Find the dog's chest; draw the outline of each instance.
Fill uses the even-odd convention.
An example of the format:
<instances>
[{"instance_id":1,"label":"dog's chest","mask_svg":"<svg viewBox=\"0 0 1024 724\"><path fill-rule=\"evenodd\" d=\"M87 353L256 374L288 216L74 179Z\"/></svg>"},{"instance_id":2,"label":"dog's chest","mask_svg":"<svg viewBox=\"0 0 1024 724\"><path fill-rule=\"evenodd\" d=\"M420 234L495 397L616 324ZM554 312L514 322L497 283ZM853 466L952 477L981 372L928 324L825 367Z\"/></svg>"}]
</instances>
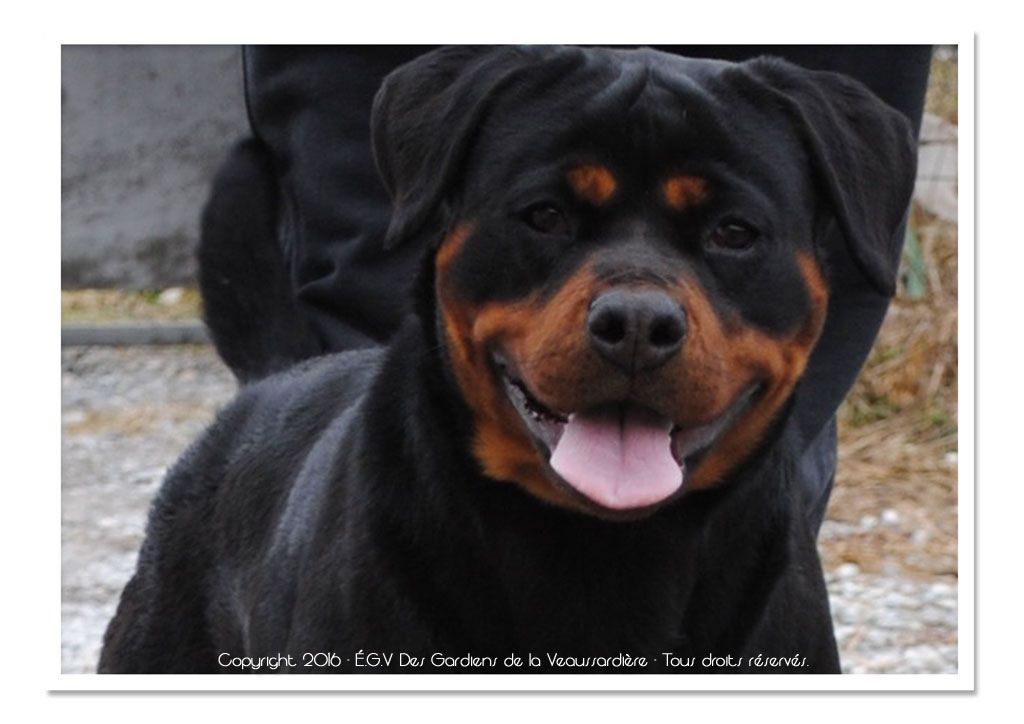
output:
<instances>
[{"instance_id":1,"label":"dog's chest","mask_svg":"<svg viewBox=\"0 0 1024 724\"><path fill-rule=\"evenodd\" d=\"M687 542L661 531L634 535L620 531L603 537L578 529L538 531L527 539L506 540L496 554L497 570L507 602L505 613L518 645L535 650L571 653L599 651L607 656L623 652L655 652L678 642L687 600L693 583L692 561L685 554Z\"/></svg>"}]
</instances>

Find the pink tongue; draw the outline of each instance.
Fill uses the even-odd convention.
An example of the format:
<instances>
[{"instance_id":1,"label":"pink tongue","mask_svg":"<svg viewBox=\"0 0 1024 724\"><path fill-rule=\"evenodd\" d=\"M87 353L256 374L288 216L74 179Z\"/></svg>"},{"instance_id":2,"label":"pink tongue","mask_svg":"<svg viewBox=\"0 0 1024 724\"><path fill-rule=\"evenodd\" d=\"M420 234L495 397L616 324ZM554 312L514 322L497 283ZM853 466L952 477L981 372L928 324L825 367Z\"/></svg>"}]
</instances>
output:
<instances>
[{"instance_id":1,"label":"pink tongue","mask_svg":"<svg viewBox=\"0 0 1024 724\"><path fill-rule=\"evenodd\" d=\"M647 506L665 499L679 488L683 480L683 471L671 453L671 423L645 410L627 408L625 415L618 411L571 415L550 459L551 466L563 479L594 502L611 509L627 509Z\"/></svg>"}]
</instances>

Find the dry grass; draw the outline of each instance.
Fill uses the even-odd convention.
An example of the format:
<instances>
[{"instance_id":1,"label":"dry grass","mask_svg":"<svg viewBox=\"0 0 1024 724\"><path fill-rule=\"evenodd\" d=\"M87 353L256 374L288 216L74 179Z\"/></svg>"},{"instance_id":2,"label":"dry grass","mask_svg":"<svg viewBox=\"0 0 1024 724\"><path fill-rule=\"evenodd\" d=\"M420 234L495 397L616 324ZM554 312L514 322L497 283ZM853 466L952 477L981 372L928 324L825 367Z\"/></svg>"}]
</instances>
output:
<instances>
[{"instance_id":1,"label":"dry grass","mask_svg":"<svg viewBox=\"0 0 1024 724\"><path fill-rule=\"evenodd\" d=\"M871 572L896 567L907 573L925 575L955 575L957 571L957 354L957 226L914 208L911 222L919 237L925 278L924 295L913 299L902 285L862 374L840 411L840 460L836 486L828 512L829 519L840 523L843 534L822 539L823 556L827 567L850 561ZM956 119L956 54L939 49L934 62L926 108L955 123ZM870 525L887 510L896 523Z\"/></svg>"},{"instance_id":2,"label":"dry grass","mask_svg":"<svg viewBox=\"0 0 1024 724\"><path fill-rule=\"evenodd\" d=\"M957 54L956 50L949 46L939 46L935 51L930 70L929 87L925 105L926 112L934 114L953 124L957 124L958 120L957 93L958 71Z\"/></svg>"},{"instance_id":3,"label":"dry grass","mask_svg":"<svg viewBox=\"0 0 1024 724\"><path fill-rule=\"evenodd\" d=\"M201 313L201 303L198 290L190 288L175 288L164 290L146 290L138 291L110 289L61 290L61 311L62 323L96 323L120 321L178 321L198 318Z\"/></svg>"},{"instance_id":4,"label":"dry grass","mask_svg":"<svg viewBox=\"0 0 1024 724\"><path fill-rule=\"evenodd\" d=\"M957 466L957 240L955 226L915 210L914 218L920 235L929 278L926 296L913 300L902 294L896 298L863 373L840 411L840 461L836 486L828 513L830 519L862 528L841 537L822 541L827 566L852 561L864 570L877 571L889 563L916 574L956 574ZM885 509L897 512L897 525L862 526L862 521L880 517Z\"/></svg>"}]
</instances>

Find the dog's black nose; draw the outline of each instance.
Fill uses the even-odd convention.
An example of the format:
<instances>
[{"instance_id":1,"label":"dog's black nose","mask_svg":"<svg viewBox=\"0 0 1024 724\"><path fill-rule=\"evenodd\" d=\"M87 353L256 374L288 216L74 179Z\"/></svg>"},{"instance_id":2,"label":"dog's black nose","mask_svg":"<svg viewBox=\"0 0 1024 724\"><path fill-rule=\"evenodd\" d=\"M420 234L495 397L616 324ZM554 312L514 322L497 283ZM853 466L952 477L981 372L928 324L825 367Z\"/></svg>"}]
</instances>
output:
<instances>
[{"instance_id":1,"label":"dog's black nose","mask_svg":"<svg viewBox=\"0 0 1024 724\"><path fill-rule=\"evenodd\" d=\"M592 346L608 361L629 372L649 371L663 365L680 349L687 330L686 315L680 304L663 292L654 290L618 290L604 292L591 303L587 323Z\"/></svg>"}]
</instances>

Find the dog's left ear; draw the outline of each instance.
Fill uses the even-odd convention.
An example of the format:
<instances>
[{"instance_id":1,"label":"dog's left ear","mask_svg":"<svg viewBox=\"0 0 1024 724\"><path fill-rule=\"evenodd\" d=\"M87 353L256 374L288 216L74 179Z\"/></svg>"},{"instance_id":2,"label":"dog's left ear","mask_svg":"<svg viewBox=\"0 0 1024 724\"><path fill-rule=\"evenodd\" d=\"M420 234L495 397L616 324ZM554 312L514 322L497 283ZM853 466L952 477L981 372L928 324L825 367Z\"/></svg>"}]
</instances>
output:
<instances>
[{"instance_id":1,"label":"dog's left ear","mask_svg":"<svg viewBox=\"0 0 1024 724\"><path fill-rule=\"evenodd\" d=\"M777 59L761 58L737 66L739 72L780 103L797 127L804 141L820 182L824 186L852 256L868 279L882 292L890 296L894 293L903 239L898 234L906 215L914 186L916 167L916 142L908 119L879 99L860 83L837 73L807 70Z\"/></svg>"},{"instance_id":2,"label":"dog's left ear","mask_svg":"<svg viewBox=\"0 0 1024 724\"><path fill-rule=\"evenodd\" d=\"M443 198L461 169L468 150L494 98L503 90L511 86L541 59L558 51L541 47L478 46L453 46L430 52L396 69L384 81L374 101L371 122L372 143L377 167L393 202L392 215L384 242L386 248L392 248L443 222L439 217Z\"/></svg>"}]
</instances>

